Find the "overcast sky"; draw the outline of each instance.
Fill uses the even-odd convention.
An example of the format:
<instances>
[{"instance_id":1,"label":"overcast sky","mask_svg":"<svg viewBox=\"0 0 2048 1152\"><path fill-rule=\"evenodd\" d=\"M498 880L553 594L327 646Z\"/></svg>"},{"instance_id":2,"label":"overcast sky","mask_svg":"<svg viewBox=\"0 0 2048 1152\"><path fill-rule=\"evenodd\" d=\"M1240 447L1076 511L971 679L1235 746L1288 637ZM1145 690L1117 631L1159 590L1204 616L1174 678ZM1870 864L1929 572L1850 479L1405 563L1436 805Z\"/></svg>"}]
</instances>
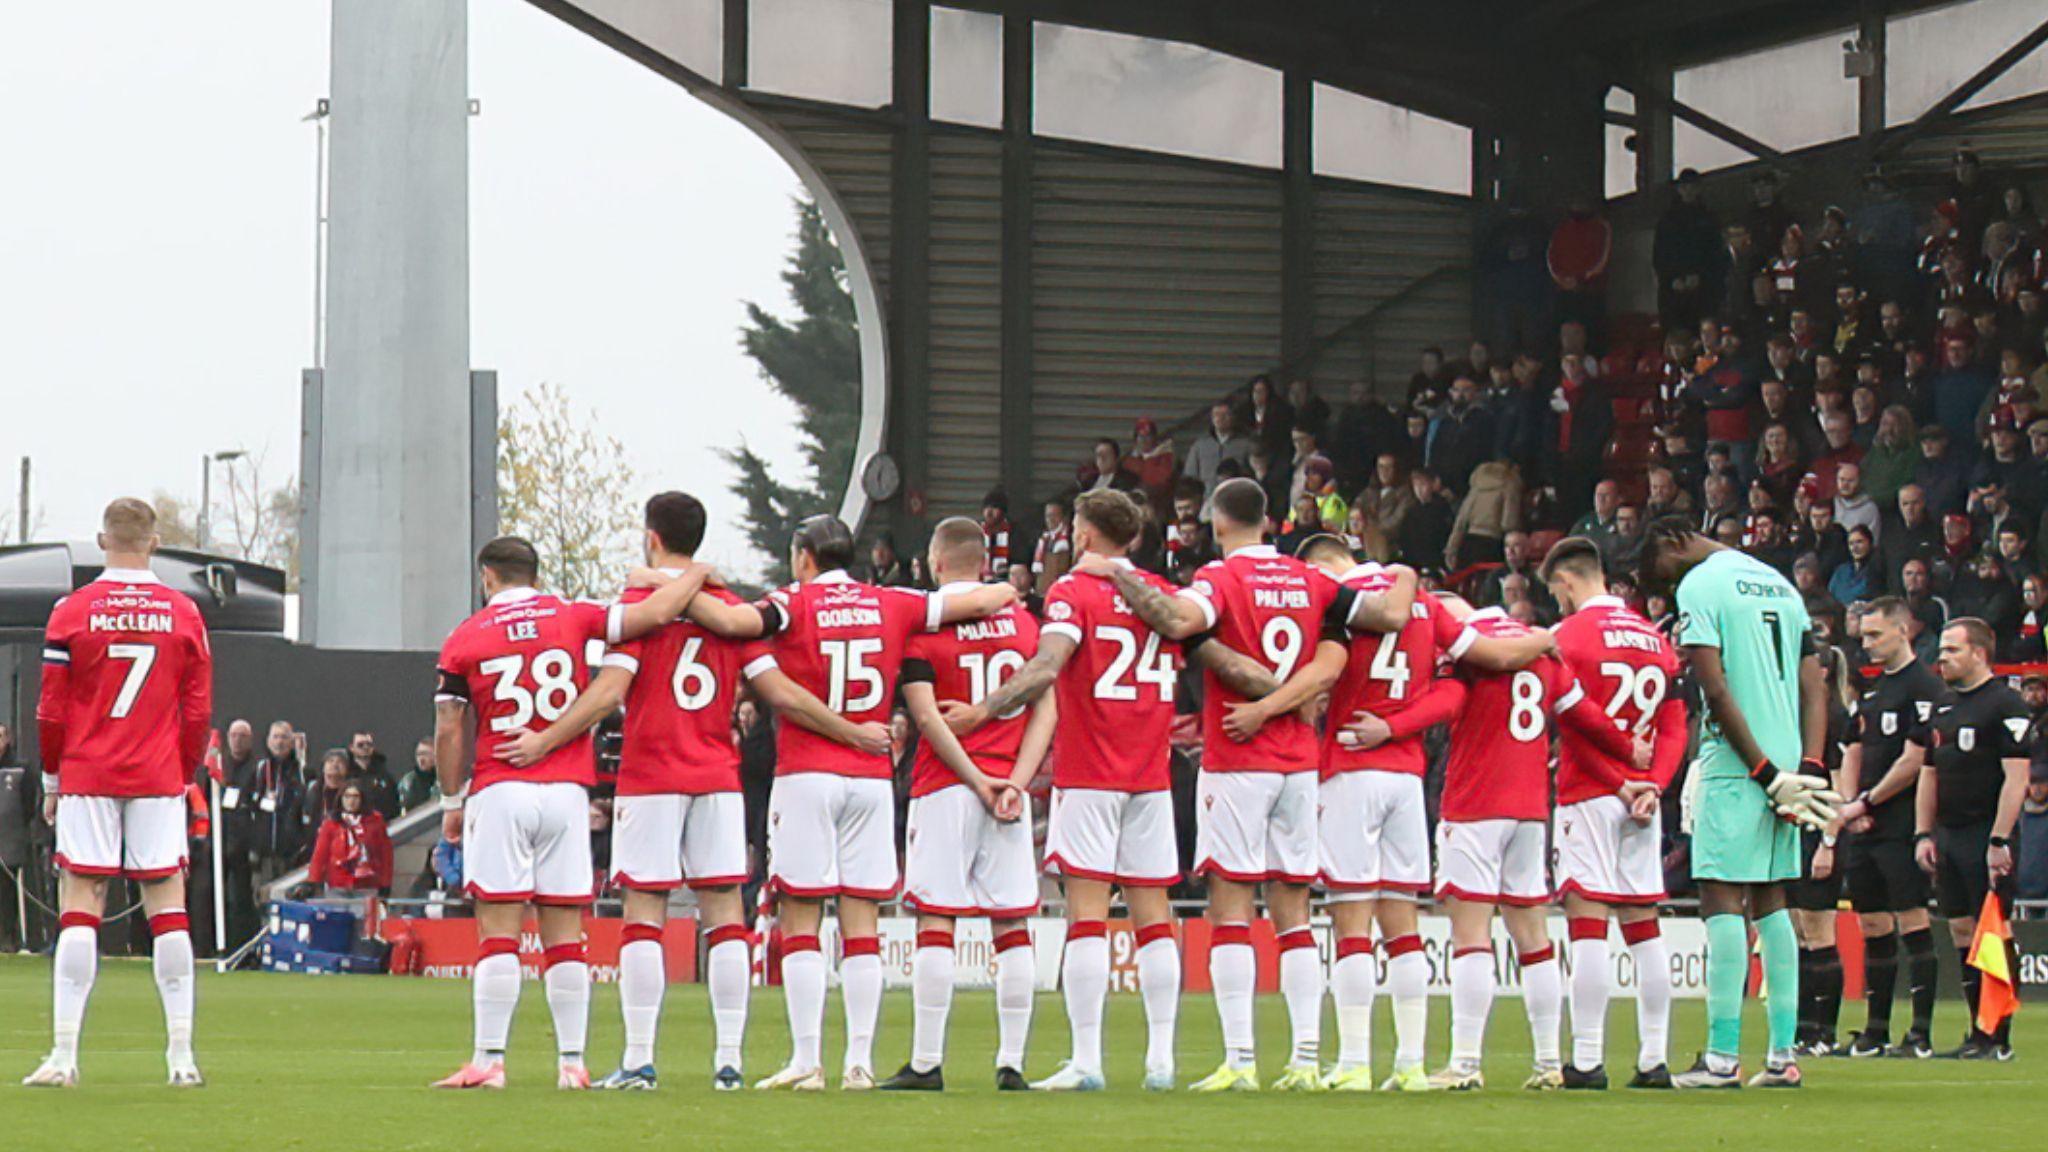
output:
<instances>
[{"instance_id":1,"label":"overcast sky","mask_svg":"<svg viewBox=\"0 0 2048 1152\"><path fill-rule=\"evenodd\" d=\"M319 0L99 0L0 7L0 503L12 512L19 458L33 457L34 498L47 538L89 537L108 498L161 491L196 499L202 453L239 447L266 457L266 479L279 483L297 470L298 375L311 359L314 128L298 121L327 90L328 4ZM744 439L787 468L798 464L790 407L770 392L736 343L745 299L785 308L780 279L801 184L762 141L669 83L519 0L471 0L470 88L484 110L472 123L472 363L499 371L502 404L544 380L557 382L623 444L645 490L677 486L704 496L713 514L707 557L753 570L716 448Z\"/></svg>"}]
</instances>

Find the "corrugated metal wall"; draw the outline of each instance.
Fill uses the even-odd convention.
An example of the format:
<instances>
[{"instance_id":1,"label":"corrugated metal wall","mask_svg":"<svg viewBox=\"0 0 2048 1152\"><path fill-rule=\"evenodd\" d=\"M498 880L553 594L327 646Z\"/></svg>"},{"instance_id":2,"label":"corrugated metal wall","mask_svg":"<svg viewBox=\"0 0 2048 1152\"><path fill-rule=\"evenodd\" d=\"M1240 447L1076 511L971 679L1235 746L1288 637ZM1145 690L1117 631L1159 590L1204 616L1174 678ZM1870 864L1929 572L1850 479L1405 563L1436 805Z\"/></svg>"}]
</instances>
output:
<instances>
[{"instance_id":1,"label":"corrugated metal wall","mask_svg":"<svg viewBox=\"0 0 2048 1152\"><path fill-rule=\"evenodd\" d=\"M984 134L934 132L931 137L929 374L930 379L928 504L935 515L978 512L980 498L998 482L1001 373L1001 144L999 138ZM1021 493L1016 513L1027 516Z\"/></svg>"},{"instance_id":2,"label":"corrugated metal wall","mask_svg":"<svg viewBox=\"0 0 2048 1152\"><path fill-rule=\"evenodd\" d=\"M859 239L883 301L887 301L890 229L890 200L892 132L886 125L869 119L835 115L777 104L756 109L789 135L827 180L855 223Z\"/></svg>"},{"instance_id":3,"label":"corrugated metal wall","mask_svg":"<svg viewBox=\"0 0 2048 1152\"><path fill-rule=\"evenodd\" d=\"M1274 362L1281 346L1281 182L1278 174L1242 173L1132 154L1115 156L1041 141L1036 151L1033 289L1036 300L1033 481L1042 493L1071 482L1093 439L1107 434L1127 443L1134 419L1148 415L1170 424Z\"/></svg>"},{"instance_id":4,"label":"corrugated metal wall","mask_svg":"<svg viewBox=\"0 0 2048 1152\"><path fill-rule=\"evenodd\" d=\"M1334 181L1318 181L1315 189L1313 279L1315 334L1321 340L1441 267L1469 265L1472 251L1472 203L1389 188ZM1335 343L1317 362L1311 375L1322 393L1335 402L1354 378L1374 382L1378 395L1393 395L1402 390L1423 345L1459 345L1472 333L1472 281L1468 272L1443 276L1417 288L1384 311L1361 332Z\"/></svg>"}]
</instances>

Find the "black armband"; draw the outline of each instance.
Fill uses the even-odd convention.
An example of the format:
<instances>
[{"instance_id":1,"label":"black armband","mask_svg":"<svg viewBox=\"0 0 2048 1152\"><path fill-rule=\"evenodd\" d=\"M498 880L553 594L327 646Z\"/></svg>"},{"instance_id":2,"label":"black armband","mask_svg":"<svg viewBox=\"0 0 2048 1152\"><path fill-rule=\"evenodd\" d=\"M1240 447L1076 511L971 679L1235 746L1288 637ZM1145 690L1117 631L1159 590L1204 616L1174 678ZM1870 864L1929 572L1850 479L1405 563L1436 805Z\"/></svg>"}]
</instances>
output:
<instances>
[{"instance_id":1,"label":"black armband","mask_svg":"<svg viewBox=\"0 0 2048 1152\"><path fill-rule=\"evenodd\" d=\"M1184 638L1180 642L1184 658L1191 658L1204 645L1215 639L1213 631L1204 631Z\"/></svg>"},{"instance_id":2,"label":"black armband","mask_svg":"<svg viewBox=\"0 0 2048 1152\"><path fill-rule=\"evenodd\" d=\"M907 656L900 665L899 681L903 683L935 683L935 668L928 660Z\"/></svg>"},{"instance_id":3,"label":"black armband","mask_svg":"<svg viewBox=\"0 0 2048 1152\"><path fill-rule=\"evenodd\" d=\"M761 617L762 625L761 639L765 639L778 635L789 627L789 616L783 605L772 599L763 599L753 605Z\"/></svg>"},{"instance_id":4,"label":"black armband","mask_svg":"<svg viewBox=\"0 0 2048 1152\"><path fill-rule=\"evenodd\" d=\"M469 701L469 686L465 676L441 669L438 673L438 682L435 695L436 701L449 700L465 702Z\"/></svg>"},{"instance_id":5,"label":"black armband","mask_svg":"<svg viewBox=\"0 0 2048 1152\"><path fill-rule=\"evenodd\" d=\"M1989 837L1988 843L1991 848L2006 848L2010 847L2010 841L2009 837L1994 834Z\"/></svg>"}]
</instances>

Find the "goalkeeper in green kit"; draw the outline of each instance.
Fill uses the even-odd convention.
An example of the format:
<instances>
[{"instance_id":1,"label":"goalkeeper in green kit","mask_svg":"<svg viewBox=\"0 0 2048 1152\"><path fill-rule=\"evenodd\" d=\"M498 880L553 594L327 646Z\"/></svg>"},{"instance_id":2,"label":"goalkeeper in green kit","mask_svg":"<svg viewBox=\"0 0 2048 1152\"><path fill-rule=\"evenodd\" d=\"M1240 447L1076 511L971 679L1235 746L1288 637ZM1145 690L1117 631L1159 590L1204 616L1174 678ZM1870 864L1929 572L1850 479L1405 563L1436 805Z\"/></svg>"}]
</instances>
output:
<instances>
[{"instance_id":1,"label":"goalkeeper in green kit","mask_svg":"<svg viewBox=\"0 0 2048 1152\"><path fill-rule=\"evenodd\" d=\"M1749 964L1749 925L1753 922L1761 948L1768 1001L1769 1038L1765 1070L1748 1081L1754 1087L1798 1087L1802 1079L1793 1055L1798 1013L1798 945L1786 902L1786 883L1802 878L1801 826L1831 823L1839 797L1830 791L1821 758L1827 725L1826 690L1802 597L1790 581L1761 561L1699 535L1685 519L1661 520L1647 529L1640 567L1650 587L1676 588L1676 637L1707 705L1691 788L1692 864L1707 932L1708 1043L1696 1066L1672 1079L1677 1088L1740 1088L1741 1015Z\"/></svg>"}]
</instances>

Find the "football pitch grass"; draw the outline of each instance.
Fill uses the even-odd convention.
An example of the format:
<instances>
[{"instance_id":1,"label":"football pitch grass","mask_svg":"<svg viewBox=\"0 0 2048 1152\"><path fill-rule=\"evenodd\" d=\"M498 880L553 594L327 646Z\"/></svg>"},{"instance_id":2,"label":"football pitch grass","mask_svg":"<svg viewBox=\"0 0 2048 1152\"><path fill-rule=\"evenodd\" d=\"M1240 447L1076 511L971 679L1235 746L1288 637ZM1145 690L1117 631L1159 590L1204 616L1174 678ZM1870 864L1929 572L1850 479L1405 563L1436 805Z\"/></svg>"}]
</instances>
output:
<instances>
[{"instance_id":1,"label":"football pitch grass","mask_svg":"<svg viewBox=\"0 0 2048 1152\"><path fill-rule=\"evenodd\" d=\"M1490 1023L1486 1091L1467 1095L1197 1095L1140 1092L1144 1021L1138 996L1112 995L1106 1037L1110 1091L1092 1095L998 1095L993 1088L994 1010L990 993L961 993L955 1005L944 1095L843 1094L836 1090L843 1020L836 993L827 1005L826 1064L833 1088L822 1095L711 1092L708 1009L701 985L670 989L660 1044L661 1091L650 1094L560 1094L554 1089L552 1037L541 987L525 985L509 1053L510 1089L501 1093L435 1093L425 1085L457 1067L469 1052L469 988L465 982L391 977L310 977L255 973L201 977L197 1049L209 1085L190 1092L164 1087L162 1020L146 961L104 960L86 1023L80 1089L56 1092L15 1087L48 1048L49 961L8 957L0 965L0 1149L350 1149L491 1149L762 1148L1283 1148L1631 1149L1713 1148L1827 1150L1855 1147L1988 1149L2038 1147L2048 1132L2048 1019L2029 1011L2017 1018L2018 1060L2004 1063L1808 1060L1804 1090L1682 1094L1621 1091L1634 1040L1632 1003L1614 1003L1608 1036L1618 1087L1603 1094L1529 1094L1519 1088L1529 1066L1528 1032L1519 999L1499 1000ZM781 990L754 990L745 1068L750 1080L777 1070L788 1054ZM1208 1073L1220 1057L1215 1010L1207 995L1183 1001L1178 1056L1182 1084ZM1065 1016L1057 993L1039 996L1027 1073L1051 1072L1067 1049ZM616 988L600 985L592 1002L590 1068L599 1075L615 1065L621 1040ZM877 1075L892 1073L908 1051L911 1007L907 990L887 994L877 1041ZM1258 1003L1263 1078L1278 1074L1287 1049L1285 1008L1277 996ZM1704 1031L1702 1002L1681 1000L1675 1010L1673 1064L1688 1065ZM1430 1065L1439 1064L1447 1042L1447 1002L1437 1000L1431 1022ZM1954 1042L1962 1008L1944 1002L1936 1021L1942 1041ZM1380 1074L1384 1077L1390 1022L1383 1002L1375 1025ZM1760 1047L1762 1016L1752 1008L1744 1040ZM1335 1051L1332 1025L1326 1020L1325 1056Z\"/></svg>"}]
</instances>

